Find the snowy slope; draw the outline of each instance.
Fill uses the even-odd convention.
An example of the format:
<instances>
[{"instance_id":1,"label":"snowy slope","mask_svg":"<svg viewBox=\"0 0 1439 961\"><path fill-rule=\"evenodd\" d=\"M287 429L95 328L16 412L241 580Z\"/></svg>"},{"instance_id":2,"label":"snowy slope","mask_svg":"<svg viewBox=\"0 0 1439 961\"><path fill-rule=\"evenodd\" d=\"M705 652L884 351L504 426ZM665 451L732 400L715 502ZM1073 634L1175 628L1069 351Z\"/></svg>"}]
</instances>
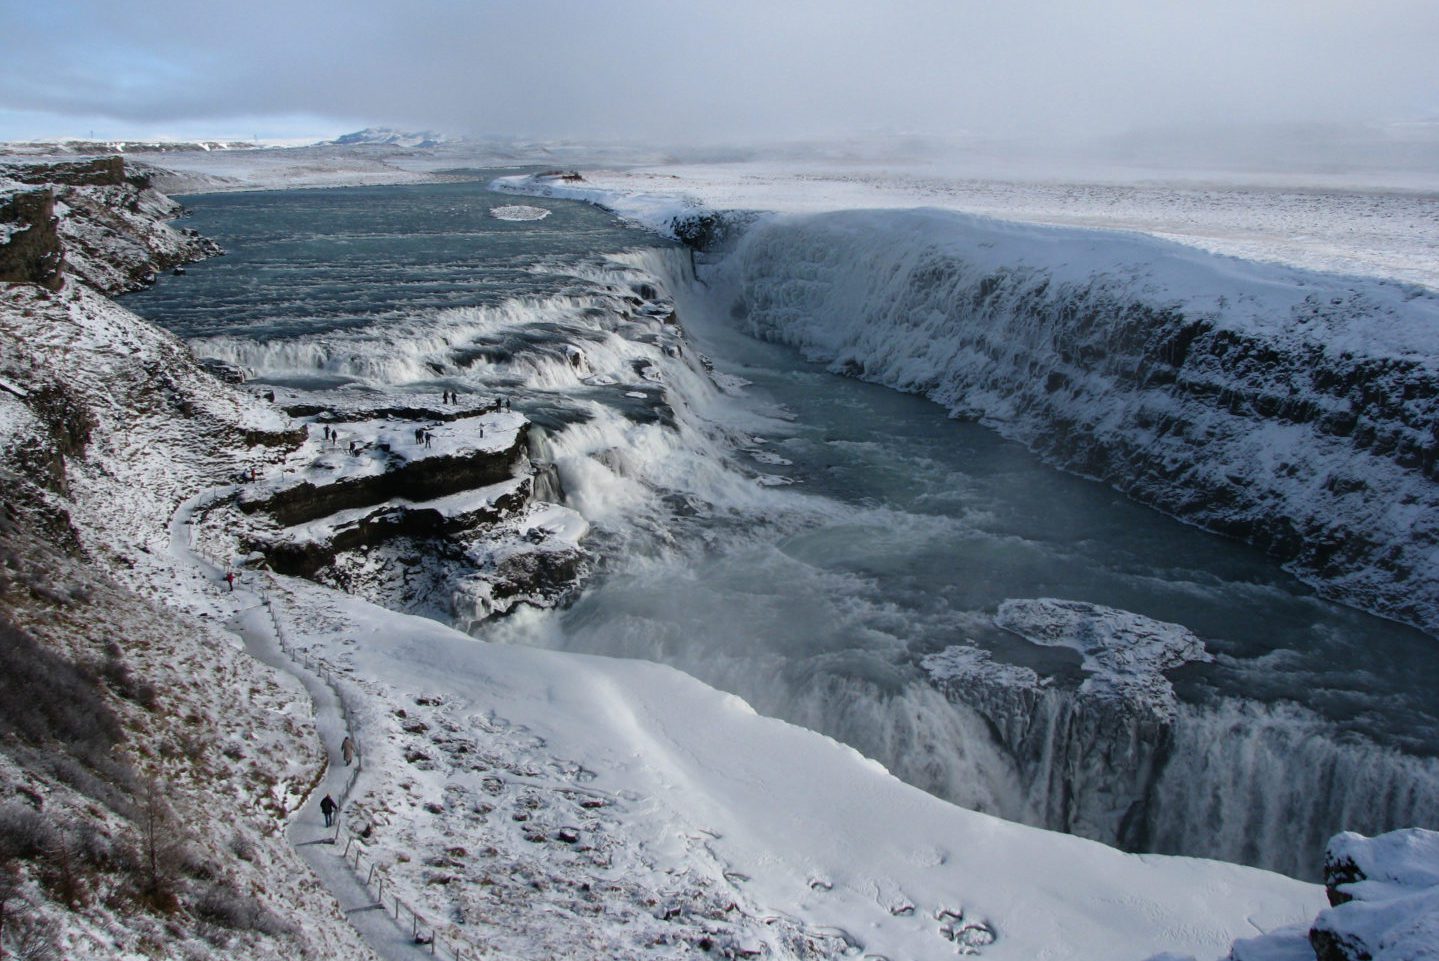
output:
<instances>
[{"instance_id":1,"label":"snowy slope","mask_svg":"<svg viewBox=\"0 0 1439 961\"><path fill-rule=\"evenodd\" d=\"M1166 950L1208 959L1222 955L1234 938L1313 917L1322 889L1254 869L1194 859L1131 855L1083 839L1027 828L955 807L898 781L876 763L823 736L754 713L744 702L660 665L489 645L425 620L395 614L290 581L296 642L336 664L368 698L361 740L389 739L383 760L371 755L367 799L352 805L350 818L371 826L371 844L394 883L424 899L432 914L470 918L459 934L508 945L489 919L511 907L496 882L520 858L540 885L525 896L535 943L560 946L568 938L615 953L666 930L689 936L705 924L694 912L714 897L733 902L743 915L725 914L724 934L784 957L807 956L780 935L835 938L867 956L941 958L967 953L998 959L1143 959ZM685 878L694 902L675 892L626 920L588 912L576 885L601 881L663 885L665 878ZM579 834L578 842L555 836L566 824ZM598 815L575 802L598 798ZM442 856L459 838L466 851Z\"/></svg>"},{"instance_id":2,"label":"snowy slope","mask_svg":"<svg viewBox=\"0 0 1439 961\"><path fill-rule=\"evenodd\" d=\"M71 277L59 294L21 283L0 288L0 499L0 613L8 685L23 684L24 712L52 725L39 742L13 728L15 690L10 689L0 776L7 876L19 880L18 894L7 902L6 954L58 944L61 956L74 959L211 958L369 957L368 951L330 899L317 890L279 831L305 795L323 763L302 691L248 656L220 625L217 585L159 553L169 513L188 492L226 477L249 453L248 444L284 443L288 421L265 405L200 373L178 340L151 327ZM67 748L63 738L79 717L79 730L114 726L113 747L100 758ZM22 835L39 841L16 847Z\"/></svg>"}]
</instances>

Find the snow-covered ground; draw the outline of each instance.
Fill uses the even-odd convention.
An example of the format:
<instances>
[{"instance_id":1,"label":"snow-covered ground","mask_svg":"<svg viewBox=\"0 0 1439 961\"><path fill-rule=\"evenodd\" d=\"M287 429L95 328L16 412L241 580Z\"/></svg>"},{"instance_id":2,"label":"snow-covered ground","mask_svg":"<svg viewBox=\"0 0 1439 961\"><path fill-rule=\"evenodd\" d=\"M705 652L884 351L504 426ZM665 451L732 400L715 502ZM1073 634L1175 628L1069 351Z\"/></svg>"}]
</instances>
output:
<instances>
[{"instance_id":1,"label":"snow-covered ground","mask_svg":"<svg viewBox=\"0 0 1439 961\"><path fill-rule=\"evenodd\" d=\"M1016 180L940 174L926 168L800 166L772 164L727 164L723 165L673 165L581 171L583 182L545 180L538 194L597 202L647 226L666 231L674 219L700 209L811 213L841 210L931 207L1024 222L1135 231L1234 256L1344 273L1362 273L1439 287L1439 179L1426 189L1388 190L1340 184L1317 186L1247 183L1220 175L1197 181L1121 184L1062 179ZM498 182L527 194L536 193L534 182L518 175Z\"/></svg>"},{"instance_id":2,"label":"snow-covered ground","mask_svg":"<svg viewBox=\"0 0 1439 961\"><path fill-rule=\"evenodd\" d=\"M455 919L447 935L489 946L504 957L540 954L578 943L609 954L645 950L682 956L702 938L782 958L854 953L895 958L945 957L1142 959L1166 951L1203 958L1220 957L1234 938L1310 919L1323 904L1321 888L1252 869L1195 859L1129 855L1082 839L1035 830L957 808L898 781L874 762L823 736L754 713L746 704L670 668L648 663L483 644L431 621L395 614L303 582L287 581L285 602L295 643L336 667L360 704L361 744L373 744L348 818L394 885L433 915Z\"/></svg>"}]
</instances>

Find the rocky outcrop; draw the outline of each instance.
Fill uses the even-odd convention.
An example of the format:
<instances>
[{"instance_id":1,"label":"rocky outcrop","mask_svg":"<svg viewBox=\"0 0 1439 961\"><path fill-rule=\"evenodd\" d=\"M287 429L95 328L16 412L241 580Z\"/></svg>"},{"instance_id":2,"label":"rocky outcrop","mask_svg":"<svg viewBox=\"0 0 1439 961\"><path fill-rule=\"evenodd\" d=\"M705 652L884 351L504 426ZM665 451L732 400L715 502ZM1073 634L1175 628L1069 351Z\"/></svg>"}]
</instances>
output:
<instances>
[{"instance_id":1,"label":"rocky outcrop","mask_svg":"<svg viewBox=\"0 0 1439 961\"><path fill-rule=\"evenodd\" d=\"M523 478L511 490L469 510L447 512L423 504L393 503L380 505L359 517L339 523L320 537L302 540L282 538L251 539L246 542L247 549L263 552L273 570L283 574L313 578L345 552L374 548L396 539L419 541L440 540L494 524L523 507L530 497L530 478Z\"/></svg>"},{"instance_id":2,"label":"rocky outcrop","mask_svg":"<svg viewBox=\"0 0 1439 961\"><path fill-rule=\"evenodd\" d=\"M578 514L556 503L564 498L552 468L538 467L527 457L538 433L526 418L494 402L434 409L416 405L419 395L381 410L335 398L336 403L315 406L306 443L262 476L246 473L247 484L232 504L217 506L224 544L216 549L231 552L237 539L244 555L281 573L305 577L387 606L445 620L466 629L518 605L555 606L572 596L585 571L587 554L579 544L588 527ZM401 409L415 411L413 420L393 416Z\"/></svg>"},{"instance_id":3,"label":"rocky outcrop","mask_svg":"<svg viewBox=\"0 0 1439 961\"><path fill-rule=\"evenodd\" d=\"M1177 697L1164 672L1188 663L1212 660L1199 639L1182 626L1095 604L1044 598L1006 600L995 616L996 625L1042 647L1069 648L1083 656L1078 686L1064 670L1043 678L1030 668L994 661L985 649L956 645L922 659L921 665L932 681L951 700L975 712L985 722L993 739L1007 752L1025 792L1032 816L1045 826L1134 850L1145 848L1151 787L1168 759L1176 723Z\"/></svg>"},{"instance_id":4,"label":"rocky outcrop","mask_svg":"<svg viewBox=\"0 0 1439 961\"><path fill-rule=\"evenodd\" d=\"M721 250L729 246L749 227L759 218L753 211L729 210L705 210L674 217L669 226L676 239L691 249L700 252L708 252Z\"/></svg>"},{"instance_id":5,"label":"rocky outcrop","mask_svg":"<svg viewBox=\"0 0 1439 961\"><path fill-rule=\"evenodd\" d=\"M1408 828L1371 838L1345 831L1331 839L1325 856L1325 889L1332 908L1320 913L1308 933L1317 961L1434 961L1439 958L1439 832Z\"/></svg>"},{"instance_id":6,"label":"rocky outcrop","mask_svg":"<svg viewBox=\"0 0 1439 961\"><path fill-rule=\"evenodd\" d=\"M328 516L343 510L368 507L397 498L419 501L441 497L498 483L523 472L527 447L524 435L521 431L511 445L499 451L473 450L453 456L439 456L410 461L394 456L390 470L366 476L346 478L327 485L304 481L275 490L264 488L246 492L237 503L247 514L263 510L283 526L292 526Z\"/></svg>"},{"instance_id":7,"label":"rocky outcrop","mask_svg":"<svg viewBox=\"0 0 1439 961\"><path fill-rule=\"evenodd\" d=\"M152 189L150 173L129 171L120 156L73 162L0 165L0 181L18 185L7 193L0 189L0 281L39 283L52 290L59 289L64 274L71 274L98 291L112 295L147 286L164 270L221 253L219 246L190 230L176 229L167 222L182 214L180 205ZM43 188L34 191L17 187L21 184Z\"/></svg>"},{"instance_id":8,"label":"rocky outcrop","mask_svg":"<svg viewBox=\"0 0 1439 961\"><path fill-rule=\"evenodd\" d=\"M380 406L348 407L341 414L335 410L335 405L309 401L286 402L284 409L290 416L298 418L313 418L320 423L338 423L357 420L393 420L417 422L448 422L499 411L503 408L499 399L481 404L466 403L449 408L439 408L402 404L395 404ZM234 364L214 358L205 358L200 363L220 365L231 371L242 370Z\"/></svg>"},{"instance_id":9,"label":"rocky outcrop","mask_svg":"<svg viewBox=\"0 0 1439 961\"><path fill-rule=\"evenodd\" d=\"M12 193L8 196L0 195L0 283L34 283L52 291L59 290L63 283L63 251L58 231L59 220L55 215L55 199L52 190L45 189Z\"/></svg>"}]
</instances>

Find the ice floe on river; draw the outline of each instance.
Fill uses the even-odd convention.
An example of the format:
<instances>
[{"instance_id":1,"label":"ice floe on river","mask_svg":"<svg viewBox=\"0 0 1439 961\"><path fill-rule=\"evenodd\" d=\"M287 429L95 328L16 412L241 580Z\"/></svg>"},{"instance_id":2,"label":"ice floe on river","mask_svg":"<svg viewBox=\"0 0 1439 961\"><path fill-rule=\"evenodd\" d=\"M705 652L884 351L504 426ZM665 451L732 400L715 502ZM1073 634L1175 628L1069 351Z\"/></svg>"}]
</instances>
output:
<instances>
[{"instance_id":1,"label":"ice floe on river","mask_svg":"<svg viewBox=\"0 0 1439 961\"><path fill-rule=\"evenodd\" d=\"M551 211L544 208L527 205L504 205L495 207L489 209L490 215L496 219L510 221L534 221L541 220L549 216Z\"/></svg>"},{"instance_id":2,"label":"ice floe on river","mask_svg":"<svg viewBox=\"0 0 1439 961\"><path fill-rule=\"evenodd\" d=\"M1082 693L1109 694L1133 700L1142 700L1174 710L1174 690L1162 672L1188 663L1213 661L1200 639L1182 625L1165 623L1130 612L1089 603L1045 598L1004 601L995 616L996 624L1038 645L1068 647L1080 652L1087 676L1080 689Z\"/></svg>"}]
</instances>

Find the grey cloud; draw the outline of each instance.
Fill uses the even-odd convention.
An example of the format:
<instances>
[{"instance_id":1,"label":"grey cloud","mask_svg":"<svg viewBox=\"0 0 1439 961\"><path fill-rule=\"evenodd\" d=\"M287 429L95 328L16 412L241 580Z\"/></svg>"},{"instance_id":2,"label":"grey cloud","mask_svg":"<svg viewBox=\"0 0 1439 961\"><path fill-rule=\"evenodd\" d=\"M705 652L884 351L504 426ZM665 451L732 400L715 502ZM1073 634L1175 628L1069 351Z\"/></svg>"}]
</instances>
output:
<instances>
[{"instance_id":1,"label":"grey cloud","mask_svg":"<svg viewBox=\"0 0 1439 961\"><path fill-rule=\"evenodd\" d=\"M352 117L456 131L615 138L735 140L844 134L881 129L1008 136L1080 135L1154 126L1379 120L1439 115L1439 7L1430 0L1249 0L1183 4L1141 0L1018 0L1014 2L703 0L479 0L212 3L8 2L6 54L0 58L0 109L109 117L176 127L188 121L272 114Z\"/></svg>"}]
</instances>

